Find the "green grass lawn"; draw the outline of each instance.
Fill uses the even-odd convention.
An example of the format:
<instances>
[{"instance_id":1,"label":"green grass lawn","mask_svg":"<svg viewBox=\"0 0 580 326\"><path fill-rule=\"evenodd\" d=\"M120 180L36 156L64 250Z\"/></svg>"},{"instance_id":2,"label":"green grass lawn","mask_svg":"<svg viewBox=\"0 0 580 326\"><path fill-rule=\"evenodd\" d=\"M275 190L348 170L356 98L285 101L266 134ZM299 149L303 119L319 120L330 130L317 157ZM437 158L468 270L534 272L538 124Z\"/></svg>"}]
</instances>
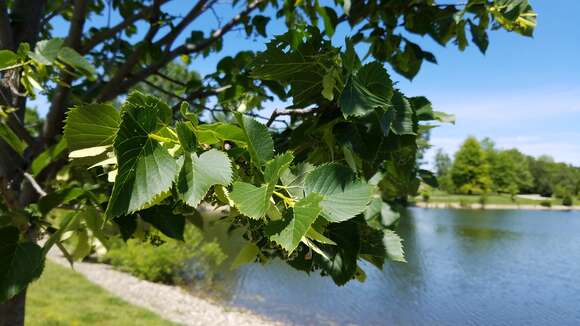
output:
<instances>
[{"instance_id":1,"label":"green grass lawn","mask_svg":"<svg viewBox=\"0 0 580 326\"><path fill-rule=\"evenodd\" d=\"M478 204L480 200L481 196L477 195L460 195L450 194L440 191L434 191L429 198L429 203L458 203L463 202L467 204ZM516 197L514 202L509 194L489 194L487 197L486 204L509 205L539 205L542 201ZM547 198L545 199L551 201L552 205L561 205L562 203L561 199ZM415 198L415 201L422 202L422 198L420 196Z\"/></svg>"},{"instance_id":2,"label":"green grass lawn","mask_svg":"<svg viewBox=\"0 0 580 326\"><path fill-rule=\"evenodd\" d=\"M26 325L141 325L175 325L164 320L150 311L134 306L111 294L105 290L91 283L80 274L68 269L47 261L45 270L41 278L30 286L27 294L26 317Z\"/></svg>"}]
</instances>

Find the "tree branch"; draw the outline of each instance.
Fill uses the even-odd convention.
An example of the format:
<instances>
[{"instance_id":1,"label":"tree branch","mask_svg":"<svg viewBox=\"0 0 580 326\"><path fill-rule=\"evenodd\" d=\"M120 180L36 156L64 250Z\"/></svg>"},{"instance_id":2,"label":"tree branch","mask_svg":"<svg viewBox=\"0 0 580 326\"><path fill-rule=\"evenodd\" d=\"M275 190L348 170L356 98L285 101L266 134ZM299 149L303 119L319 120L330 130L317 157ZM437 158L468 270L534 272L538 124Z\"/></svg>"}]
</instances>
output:
<instances>
[{"instance_id":1,"label":"tree branch","mask_svg":"<svg viewBox=\"0 0 580 326\"><path fill-rule=\"evenodd\" d=\"M160 29L159 20L159 15L161 2L160 0L156 0L153 5L155 14L150 19L149 24L150 22L149 30L135 50L127 59L111 79L112 80L108 81L100 92L97 97L97 101L106 101L115 97L118 93L118 89L123 80L129 76L137 63L138 63L146 47L157 33Z\"/></svg>"},{"instance_id":2,"label":"tree branch","mask_svg":"<svg viewBox=\"0 0 580 326\"><path fill-rule=\"evenodd\" d=\"M177 25L169 32L156 43L161 45L165 45L166 49L169 50L172 44L182 31L189 25L206 10L214 5L218 0L199 0L196 4Z\"/></svg>"},{"instance_id":3,"label":"tree branch","mask_svg":"<svg viewBox=\"0 0 580 326\"><path fill-rule=\"evenodd\" d=\"M132 79L127 79L117 87L114 88L115 92L110 92L100 97L100 100L105 101L111 100L119 94L124 93L136 84L146 78L150 75L155 73L181 54L185 54L198 53L206 49L230 31L261 4L266 2L266 0L256 0L233 18L221 28L212 33L211 37L195 44L185 44L166 54L163 59L142 69L142 70L133 75Z\"/></svg>"},{"instance_id":4,"label":"tree branch","mask_svg":"<svg viewBox=\"0 0 580 326\"><path fill-rule=\"evenodd\" d=\"M241 12L233 18L222 27L213 32L210 38L204 40L198 43L194 44L185 44L172 51L172 56L176 57L182 54L196 53L201 52L221 38L233 28L237 25L254 10L262 3L266 2L266 0L255 0L250 4Z\"/></svg>"},{"instance_id":5,"label":"tree branch","mask_svg":"<svg viewBox=\"0 0 580 326\"><path fill-rule=\"evenodd\" d=\"M66 106L66 101L71 88L64 85L70 85L74 78L66 72L62 72L59 79L62 81L57 88L53 96L50 109L47 115L46 121L43 127L43 140L46 145L52 143L57 135L61 133L64 121ZM68 35L65 41L66 45L78 51L81 45L81 39L84 28L88 6L88 0L75 0L73 15L69 29Z\"/></svg>"},{"instance_id":6,"label":"tree branch","mask_svg":"<svg viewBox=\"0 0 580 326\"><path fill-rule=\"evenodd\" d=\"M280 116L293 115L307 115L312 113L316 111L317 108L305 108L303 109L278 109L274 110L272 114L268 120L266 124L266 126L270 127L272 123L276 120L276 118Z\"/></svg>"},{"instance_id":7,"label":"tree branch","mask_svg":"<svg viewBox=\"0 0 580 326\"><path fill-rule=\"evenodd\" d=\"M72 0L65 0L67 1L63 1L59 7L46 16L41 20L41 25L45 25L47 23L53 18L70 5L71 1Z\"/></svg>"},{"instance_id":8,"label":"tree branch","mask_svg":"<svg viewBox=\"0 0 580 326\"><path fill-rule=\"evenodd\" d=\"M24 176L32 186L41 198L47 195L47 194L38 183L32 175L27 172L24 172L23 174Z\"/></svg>"},{"instance_id":9,"label":"tree branch","mask_svg":"<svg viewBox=\"0 0 580 326\"><path fill-rule=\"evenodd\" d=\"M122 21L116 25L110 28L104 29L102 31L95 34L83 44L83 46L79 52L82 54L88 53L90 51L96 46L106 40L114 36L118 33L125 29L132 24L140 20L145 19L153 12L154 8L152 7L148 7L134 15ZM159 5L163 5L171 0L161 0Z\"/></svg>"},{"instance_id":10,"label":"tree branch","mask_svg":"<svg viewBox=\"0 0 580 326\"><path fill-rule=\"evenodd\" d=\"M187 103L187 98L182 97L167 90L166 90L159 86L145 79L145 80L141 81L145 84L157 90L162 93L175 98L181 101L186 101Z\"/></svg>"}]
</instances>

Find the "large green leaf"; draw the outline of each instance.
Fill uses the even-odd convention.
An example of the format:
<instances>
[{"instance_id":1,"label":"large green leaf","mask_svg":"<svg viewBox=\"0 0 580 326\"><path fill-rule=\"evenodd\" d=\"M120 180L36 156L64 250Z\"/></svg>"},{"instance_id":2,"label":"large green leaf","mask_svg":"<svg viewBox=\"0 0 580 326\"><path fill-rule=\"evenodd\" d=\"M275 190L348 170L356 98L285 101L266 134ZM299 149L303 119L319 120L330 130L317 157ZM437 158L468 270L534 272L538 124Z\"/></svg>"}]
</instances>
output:
<instances>
[{"instance_id":1,"label":"large green leaf","mask_svg":"<svg viewBox=\"0 0 580 326\"><path fill-rule=\"evenodd\" d=\"M230 195L230 197L234 202L236 207L242 214L255 219L260 219L264 217L270 204L270 197L267 184L257 187L251 184L243 182L235 182L233 185L233 190Z\"/></svg>"},{"instance_id":2,"label":"large green leaf","mask_svg":"<svg viewBox=\"0 0 580 326\"><path fill-rule=\"evenodd\" d=\"M333 163L320 166L313 170L305 179L305 194L316 193L322 194L325 197L321 203L322 209L322 214L329 222L339 222L347 220L365 211L368 204L371 198L372 187L365 182L359 180L355 180L351 170L343 165Z\"/></svg>"},{"instance_id":3,"label":"large green leaf","mask_svg":"<svg viewBox=\"0 0 580 326\"><path fill-rule=\"evenodd\" d=\"M163 127L164 106L155 104L148 99L147 103L139 100L124 106L125 108L114 144L114 148L119 166L113 189L107 210L108 216L114 217L141 210L158 195L169 190L178 172L178 167L175 160L163 146L149 136Z\"/></svg>"},{"instance_id":4,"label":"large green leaf","mask_svg":"<svg viewBox=\"0 0 580 326\"><path fill-rule=\"evenodd\" d=\"M236 115L239 124L245 136L249 153L256 166L261 167L261 163L269 160L273 157L274 147L272 138L266 126L249 117L239 114Z\"/></svg>"},{"instance_id":5,"label":"large green leaf","mask_svg":"<svg viewBox=\"0 0 580 326\"><path fill-rule=\"evenodd\" d=\"M359 229L356 221L352 220L340 223L333 223L328 226L327 230L328 236L338 245L324 245L322 247L326 255L316 255L316 260L325 272L329 274L337 285L343 285L354 277L357 269L357 260L360 248L360 240Z\"/></svg>"},{"instance_id":6,"label":"large green leaf","mask_svg":"<svg viewBox=\"0 0 580 326\"><path fill-rule=\"evenodd\" d=\"M185 218L183 214L174 214L170 206L155 206L139 212L141 218L152 225L157 229L167 236L179 240L183 240L183 236L185 224Z\"/></svg>"},{"instance_id":7,"label":"large green leaf","mask_svg":"<svg viewBox=\"0 0 580 326\"><path fill-rule=\"evenodd\" d=\"M39 277L42 272L44 265L44 258L42 254L42 248L36 244L31 242L19 242L19 230L14 227L5 227L0 229L0 303L12 298L25 288L31 282Z\"/></svg>"},{"instance_id":8,"label":"large green leaf","mask_svg":"<svg viewBox=\"0 0 580 326\"><path fill-rule=\"evenodd\" d=\"M377 62L372 62L362 67L356 74L351 76L347 82L341 96L340 101L341 110L345 116L362 116L374 111L374 109L379 108L387 109L389 107L391 98L393 94L392 83L388 74L381 64Z\"/></svg>"},{"instance_id":9,"label":"large green leaf","mask_svg":"<svg viewBox=\"0 0 580 326\"><path fill-rule=\"evenodd\" d=\"M284 228L278 233L270 236L270 240L274 241L284 248L290 254L296 249L302 239L306 234L312 224L321 212L322 208L320 204L323 198L323 196L317 193L312 193L297 202L293 208L293 217L282 223L285 223Z\"/></svg>"},{"instance_id":10,"label":"large green leaf","mask_svg":"<svg viewBox=\"0 0 580 326\"><path fill-rule=\"evenodd\" d=\"M209 190L211 186L218 184L227 186L231 183L232 173L230 162L226 154L217 150L211 150L201 154L199 157L194 153L186 153L183 165L177 181L177 189L182 200L189 205L193 207L197 206L205 196Z\"/></svg>"},{"instance_id":11,"label":"large green leaf","mask_svg":"<svg viewBox=\"0 0 580 326\"><path fill-rule=\"evenodd\" d=\"M89 104L69 109L64 131L64 136L67 141L69 149L73 151L76 150L100 146L112 145L120 123L120 117L119 113L113 106L105 104Z\"/></svg>"}]
</instances>

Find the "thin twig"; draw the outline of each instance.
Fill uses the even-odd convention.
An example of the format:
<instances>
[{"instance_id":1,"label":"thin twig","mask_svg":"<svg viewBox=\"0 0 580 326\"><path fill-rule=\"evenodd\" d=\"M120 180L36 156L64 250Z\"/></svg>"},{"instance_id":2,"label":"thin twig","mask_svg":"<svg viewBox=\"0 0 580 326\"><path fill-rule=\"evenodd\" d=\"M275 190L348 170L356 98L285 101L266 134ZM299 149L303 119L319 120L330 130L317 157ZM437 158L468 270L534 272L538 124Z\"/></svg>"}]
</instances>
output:
<instances>
[{"instance_id":1,"label":"thin twig","mask_svg":"<svg viewBox=\"0 0 580 326\"><path fill-rule=\"evenodd\" d=\"M32 175L27 172L24 172L23 174L24 176L30 183L41 198L47 195L47 194L38 183Z\"/></svg>"},{"instance_id":2,"label":"thin twig","mask_svg":"<svg viewBox=\"0 0 580 326\"><path fill-rule=\"evenodd\" d=\"M278 120L275 119L280 116L293 115L306 115L311 113L315 111L317 109L315 108L305 108L301 109L278 109L274 110L272 114L268 120L266 124L266 126L270 127L273 122Z\"/></svg>"}]
</instances>

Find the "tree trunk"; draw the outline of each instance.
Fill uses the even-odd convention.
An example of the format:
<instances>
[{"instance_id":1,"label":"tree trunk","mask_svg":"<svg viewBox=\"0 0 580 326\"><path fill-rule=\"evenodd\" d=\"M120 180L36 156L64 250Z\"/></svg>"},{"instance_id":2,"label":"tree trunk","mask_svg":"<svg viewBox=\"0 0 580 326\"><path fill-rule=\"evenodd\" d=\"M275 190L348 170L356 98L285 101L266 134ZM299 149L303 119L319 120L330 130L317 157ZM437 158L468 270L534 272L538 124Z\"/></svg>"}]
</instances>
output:
<instances>
[{"instance_id":1,"label":"tree trunk","mask_svg":"<svg viewBox=\"0 0 580 326\"><path fill-rule=\"evenodd\" d=\"M25 317L25 310L26 294L27 290L26 289L8 301L0 305L0 326L23 326Z\"/></svg>"},{"instance_id":2,"label":"tree trunk","mask_svg":"<svg viewBox=\"0 0 580 326\"><path fill-rule=\"evenodd\" d=\"M21 42L27 42L33 49L38 38L41 27L41 22L46 6L46 0L13 0L9 14L5 0L0 0L0 48L15 50ZM18 171L25 168L25 162L5 143L0 140L0 178L8 179L10 188L18 198L18 206L23 207L34 199L34 196L27 187L21 184L22 179ZM0 326L23 326L25 318L26 289L8 301L0 304ZM17 108L16 115L21 122L23 120L26 103L26 98L11 94L8 88L3 85L4 94L8 95L7 102L2 104ZM15 88L22 89L17 81ZM4 101L3 97L0 102Z\"/></svg>"}]
</instances>

